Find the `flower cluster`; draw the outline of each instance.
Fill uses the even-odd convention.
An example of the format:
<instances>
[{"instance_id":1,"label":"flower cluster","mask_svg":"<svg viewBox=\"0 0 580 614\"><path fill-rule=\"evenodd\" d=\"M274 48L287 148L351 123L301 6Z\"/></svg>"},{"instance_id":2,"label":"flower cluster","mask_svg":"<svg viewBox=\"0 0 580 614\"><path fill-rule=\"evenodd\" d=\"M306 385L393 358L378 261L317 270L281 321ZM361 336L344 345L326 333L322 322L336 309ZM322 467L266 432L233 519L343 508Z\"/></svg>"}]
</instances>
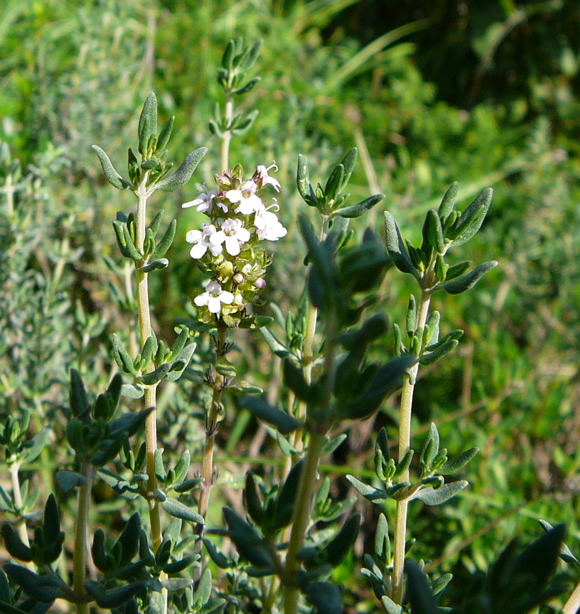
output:
<instances>
[{"instance_id":1,"label":"flower cluster","mask_svg":"<svg viewBox=\"0 0 580 614\"><path fill-rule=\"evenodd\" d=\"M217 188L211 189L205 186L200 194L194 200L184 203L182 207L193 207L208 216L209 221L203 224L201 229L190 230L186 236L187 242L192 244L190 255L210 276L203 293L195 297L194 302L200 309L202 319L209 322L221 318L227 326L238 326L247 316L245 309L246 305L257 302L260 290L265 286L264 275L270 261L260 241L275 241L286 235L287 230L280 222L275 212L279 209L276 199L267 207L261 195L268 184L278 193L280 189L279 181L269 175L269 171L277 168L275 164L268 167L259 164L251 179L243 179L243 168L238 165L233 170L216 175Z\"/></svg>"}]
</instances>

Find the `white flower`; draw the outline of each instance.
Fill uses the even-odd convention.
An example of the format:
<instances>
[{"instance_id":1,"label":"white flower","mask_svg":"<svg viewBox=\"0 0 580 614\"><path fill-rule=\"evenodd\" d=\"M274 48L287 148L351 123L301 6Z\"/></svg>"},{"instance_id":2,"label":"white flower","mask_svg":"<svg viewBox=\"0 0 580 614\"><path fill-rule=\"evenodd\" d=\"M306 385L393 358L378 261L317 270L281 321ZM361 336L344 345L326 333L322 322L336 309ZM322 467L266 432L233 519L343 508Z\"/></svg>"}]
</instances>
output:
<instances>
[{"instance_id":1,"label":"white flower","mask_svg":"<svg viewBox=\"0 0 580 614\"><path fill-rule=\"evenodd\" d=\"M254 213L264 205L261 200L255 193L258 186L252 179L248 181L244 182L239 190L230 190L225 193L225 197L232 203L239 203L239 205L236 209L235 212L247 215Z\"/></svg>"},{"instance_id":2,"label":"white flower","mask_svg":"<svg viewBox=\"0 0 580 614\"><path fill-rule=\"evenodd\" d=\"M277 171L279 169L275 163L267 167L263 165L258 165L255 172L254 176L262 187L266 185L272 185L275 190L279 192L280 190L280 184L277 180L273 178L268 175L268 171L273 168Z\"/></svg>"},{"instance_id":3,"label":"white flower","mask_svg":"<svg viewBox=\"0 0 580 614\"><path fill-rule=\"evenodd\" d=\"M202 213L210 214L216 205L224 211L227 211L227 206L222 203L216 203L215 200L218 193L216 188L209 190L206 186L205 190L199 194L197 198L182 205L182 208L186 208L196 206L198 211Z\"/></svg>"},{"instance_id":4,"label":"white flower","mask_svg":"<svg viewBox=\"0 0 580 614\"><path fill-rule=\"evenodd\" d=\"M225 241L226 237L222 230L218 231L213 224L203 224L202 230L192 230L187 232L186 237L186 241L194 244L191 249L190 254L193 259L201 259L209 249L213 256L217 256L222 253L223 249L221 244Z\"/></svg>"},{"instance_id":5,"label":"white flower","mask_svg":"<svg viewBox=\"0 0 580 614\"><path fill-rule=\"evenodd\" d=\"M256 233L259 239L262 240L274 241L279 239L287 234L287 230L279 221L277 216L273 213L264 208L256 212L254 223L257 232Z\"/></svg>"},{"instance_id":6,"label":"white flower","mask_svg":"<svg viewBox=\"0 0 580 614\"><path fill-rule=\"evenodd\" d=\"M230 292L221 289L221 285L216 281L210 281L206 287L206 291L194 298L194 303L198 306L207 306L210 312L216 314L220 313L222 303L228 305L233 303L234 299L234 295Z\"/></svg>"},{"instance_id":7,"label":"white flower","mask_svg":"<svg viewBox=\"0 0 580 614\"><path fill-rule=\"evenodd\" d=\"M241 220L231 218L224 221L221 226L221 230L225 236L225 246L226 250L230 255L235 256L239 254L241 246L250 239L250 233L243 225Z\"/></svg>"}]
</instances>

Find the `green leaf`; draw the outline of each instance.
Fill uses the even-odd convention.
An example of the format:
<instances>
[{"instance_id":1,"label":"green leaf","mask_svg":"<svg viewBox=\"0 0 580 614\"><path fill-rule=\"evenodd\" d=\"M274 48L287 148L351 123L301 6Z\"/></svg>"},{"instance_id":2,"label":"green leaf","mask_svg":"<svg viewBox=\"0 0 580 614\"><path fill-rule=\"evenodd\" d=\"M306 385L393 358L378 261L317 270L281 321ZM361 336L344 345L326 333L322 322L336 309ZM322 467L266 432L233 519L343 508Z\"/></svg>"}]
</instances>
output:
<instances>
[{"instance_id":1,"label":"green leaf","mask_svg":"<svg viewBox=\"0 0 580 614\"><path fill-rule=\"evenodd\" d=\"M324 188L324 192L327 202L331 202L335 199L339 191L343 181L344 173L344 168L342 164L337 164L332 170Z\"/></svg>"},{"instance_id":2,"label":"green leaf","mask_svg":"<svg viewBox=\"0 0 580 614\"><path fill-rule=\"evenodd\" d=\"M70 376L70 405L74 416L83 416L88 412L89 406L89 402L82 378L79 372L75 369L71 369Z\"/></svg>"},{"instance_id":3,"label":"green leaf","mask_svg":"<svg viewBox=\"0 0 580 614\"><path fill-rule=\"evenodd\" d=\"M231 130L232 134L242 134L249 130L256 118L259 113L257 109L245 114L237 116L232 123Z\"/></svg>"},{"instance_id":4,"label":"green leaf","mask_svg":"<svg viewBox=\"0 0 580 614\"><path fill-rule=\"evenodd\" d=\"M163 509L170 515L180 519L199 524L203 524L204 522L203 517L191 508L181 503L175 499L167 498L162 504Z\"/></svg>"},{"instance_id":5,"label":"green leaf","mask_svg":"<svg viewBox=\"0 0 580 614\"><path fill-rule=\"evenodd\" d=\"M50 427L45 427L40 431L31 439L26 441L23 445L22 451L20 453L20 462L23 464L27 464L32 462L37 459L48 442L51 432L52 432Z\"/></svg>"},{"instance_id":6,"label":"green leaf","mask_svg":"<svg viewBox=\"0 0 580 614\"><path fill-rule=\"evenodd\" d=\"M411 559L405 559L405 572L407 579L407 596L410 602L412 614L438 614L438 609L428 579L417 562Z\"/></svg>"},{"instance_id":7,"label":"green leaf","mask_svg":"<svg viewBox=\"0 0 580 614\"><path fill-rule=\"evenodd\" d=\"M201 577L196 591L193 596L193 601L196 607L200 608L208 602L210 598L212 590L212 578L210 569L206 568L203 573Z\"/></svg>"},{"instance_id":8,"label":"green leaf","mask_svg":"<svg viewBox=\"0 0 580 614\"><path fill-rule=\"evenodd\" d=\"M447 461L437 472L443 475L453 474L466 465L479 453L479 449L476 446L463 452L457 456Z\"/></svg>"},{"instance_id":9,"label":"green leaf","mask_svg":"<svg viewBox=\"0 0 580 614\"><path fill-rule=\"evenodd\" d=\"M111 337L113 354L115 361L120 369L125 372L137 376L133 361L124 347L116 333L113 333Z\"/></svg>"},{"instance_id":10,"label":"green leaf","mask_svg":"<svg viewBox=\"0 0 580 614\"><path fill-rule=\"evenodd\" d=\"M245 85L237 89L233 90L232 94L237 95L242 95L250 92L261 79L260 77L254 77L248 81Z\"/></svg>"},{"instance_id":11,"label":"green leaf","mask_svg":"<svg viewBox=\"0 0 580 614\"><path fill-rule=\"evenodd\" d=\"M344 168L344 173L342 183L339 190L343 190L345 188L349 181L357 161L358 153L358 149L354 147L347 152L341 161L341 163Z\"/></svg>"},{"instance_id":12,"label":"green leaf","mask_svg":"<svg viewBox=\"0 0 580 614\"><path fill-rule=\"evenodd\" d=\"M259 496L258 491L252 472L247 471L244 492L244 498L246 509L249 515L258 526L262 527L264 520L263 507Z\"/></svg>"},{"instance_id":13,"label":"green leaf","mask_svg":"<svg viewBox=\"0 0 580 614\"><path fill-rule=\"evenodd\" d=\"M374 551L376 556L380 558L380 560L386 562L390 560L390 554L391 550L388 529L388 523L385 514L381 512L378 519L375 532L374 545Z\"/></svg>"},{"instance_id":14,"label":"green leaf","mask_svg":"<svg viewBox=\"0 0 580 614\"><path fill-rule=\"evenodd\" d=\"M297 187L300 194L304 201L310 206L316 207L318 203L310 182L306 159L302 154L298 154L297 173Z\"/></svg>"},{"instance_id":15,"label":"green leaf","mask_svg":"<svg viewBox=\"0 0 580 614\"><path fill-rule=\"evenodd\" d=\"M339 208L333 211L333 216L340 216L344 218L355 218L360 216L384 199L384 194L375 194L353 205Z\"/></svg>"},{"instance_id":16,"label":"green leaf","mask_svg":"<svg viewBox=\"0 0 580 614\"><path fill-rule=\"evenodd\" d=\"M138 399L144 397L144 388L137 384L123 384L121 391L122 395L128 398L134 399Z\"/></svg>"},{"instance_id":17,"label":"green leaf","mask_svg":"<svg viewBox=\"0 0 580 614\"><path fill-rule=\"evenodd\" d=\"M60 470L56 472L55 477L58 484L62 491L65 493L74 488L78 486L84 485L86 482L86 477L79 473L72 471L64 470Z\"/></svg>"},{"instance_id":18,"label":"green leaf","mask_svg":"<svg viewBox=\"0 0 580 614\"><path fill-rule=\"evenodd\" d=\"M172 245L176 232L176 226L177 222L174 218L170 223L164 235L157 245L152 255L155 259L163 257Z\"/></svg>"},{"instance_id":19,"label":"green leaf","mask_svg":"<svg viewBox=\"0 0 580 614\"><path fill-rule=\"evenodd\" d=\"M29 546L25 545L10 524L6 523L2 525L1 532L5 547L9 554L16 559L28 562L32 561L32 552Z\"/></svg>"},{"instance_id":20,"label":"green leaf","mask_svg":"<svg viewBox=\"0 0 580 614\"><path fill-rule=\"evenodd\" d=\"M91 549L93 560L98 569L104 572L108 571L111 566L112 566L113 562L112 558L107 553L105 547L105 535L103 529L96 529L93 537L93 541Z\"/></svg>"},{"instance_id":21,"label":"green leaf","mask_svg":"<svg viewBox=\"0 0 580 614\"><path fill-rule=\"evenodd\" d=\"M175 116L171 116L168 122L165 124L160 133L157 141L156 152L162 153L166 147L171 137L172 132L175 118Z\"/></svg>"},{"instance_id":22,"label":"green leaf","mask_svg":"<svg viewBox=\"0 0 580 614\"><path fill-rule=\"evenodd\" d=\"M450 294L458 294L466 291L470 289L488 272L498 265L498 261L489 261L478 266L470 272L451 281L447 281L438 285L436 289L443 289Z\"/></svg>"},{"instance_id":23,"label":"green leaf","mask_svg":"<svg viewBox=\"0 0 580 614\"><path fill-rule=\"evenodd\" d=\"M65 594L68 588L62 580L57 575L39 575L21 566L9 563L4 566L4 570L9 577L17 584L21 587L26 594L37 601L44 603L51 603L57 598Z\"/></svg>"},{"instance_id":24,"label":"green leaf","mask_svg":"<svg viewBox=\"0 0 580 614\"><path fill-rule=\"evenodd\" d=\"M438 209L438 215L441 220L445 220L450 214L453 210L455 205L458 192L459 185L457 182L453 182L447 190L444 195Z\"/></svg>"},{"instance_id":25,"label":"green leaf","mask_svg":"<svg viewBox=\"0 0 580 614\"><path fill-rule=\"evenodd\" d=\"M334 584L327 582L313 582L307 584L303 590L307 599L316 609L317 614L343 614L342 591L340 587Z\"/></svg>"},{"instance_id":26,"label":"green leaf","mask_svg":"<svg viewBox=\"0 0 580 614\"><path fill-rule=\"evenodd\" d=\"M456 264L450 266L447 271L445 276L445 280L448 281L454 279L458 277L466 271L471 265L471 261L463 261Z\"/></svg>"},{"instance_id":27,"label":"green leaf","mask_svg":"<svg viewBox=\"0 0 580 614\"><path fill-rule=\"evenodd\" d=\"M332 438L326 438L326 441L323 446L321 452L321 457L328 455L332 453L346 440L348 436L345 432Z\"/></svg>"},{"instance_id":28,"label":"green leaf","mask_svg":"<svg viewBox=\"0 0 580 614\"><path fill-rule=\"evenodd\" d=\"M43 529L46 535L53 539L58 539L60 532L60 520L58 507L55 496L51 493L46 500L43 517Z\"/></svg>"},{"instance_id":29,"label":"green leaf","mask_svg":"<svg viewBox=\"0 0 580 614\"><path fill-rule=\"evenodd\" d=\"M305 458L296 463L289 473L283 486L279 491L276 502L275 517L275 521L274 525L277 530L281 529L289 525L292 520L295 507L297 503L297 497L301 474L304 464Z\"/></svg>"},{"instance_id":30,"label":"green leaf","mask_svg":"<svg viewBox=\"0 0 580 614\"><path fill-rule=\"evenodd\" d=\"M401 606L397 604L386 595L381 596L381 601L385 609L387 614L402 614L403 611Z\"/></svg>"},{"instance_id":31,"label":"green leaf","mask_svg":"<svg viewBox=\"0 0 580 614\"><path fill-rule=\"evenodd\" d=\"M394 218L390 212L385 211L386 244L389 255L396 266L403 272L409 273L417 277L419 275L412 261L406 246L402 238L398 227Z\"/></svg>"},{"instance_id":32,"label":"green leaf","mask_svg":"<svg viewBox=\"0 0 580 614\"><path fill-rule=\"evenodd\" d=\"M436 349L430 352L424 354L420 357L419 362L423 366L431 364L442 358L451 352L457 347L459 342L455 339L448 339L440 345L438 345Z\"/></svg>"},{"instance_id":33,"label":"green leaf","mask_svg":"<svg viewBox=\"0 0 580 614\"><path fill-rule=\"evenodd\" d=\"M359 531L361 519L360 513L353 513L348 519L340 530L336 535L326 546L323 551L324 560L334 568L338 566L346 556L353 546Z\"/></svg>"},{"instance_id":34,"label":"green leaf","mask_svg":"<svg viewBox=\"0 0 580 614\"><path fill-rule=\"evenodd\" d=\"M420 457L420 465L430 468L439 451L439 446L440 442L438 430L435 423L431 423L429 431L421 450Z\"/></svg>"},{"instance_id":35,"label":"green leaf","mask_svg":"<svg viewBox=\"0 0 580 614\"><path fill-rule=\"evenodd\" d=\"M173 191L180 187L189 181L193 173L201 160L207 152L207 148L201 147L190 153L174 173L155 184L155 189L161 189L164 191Z\"/></svg>"},{"instance_id":36,"label":"green leaf","mask_svg":"<svg viewBox=\"0 0 580 614\"><path fill-rule=\"evenodd\" d=\"M152 91L148 95L144 103L139 120L138 126L139 152L143 155L147 154L147 149L150 137L157 135L157 100L155 95Z\"/></svg>"},{"instance_id":37,"label":"green leaf","mask_svg":"<svg viewBox=\"0 0 580 614\"><path fill-rule=\"evenodd\" d=\"M257 397L245 397L240 401L240 406L249 410L254 415L261 420L274 425L283 434L287 434L303 426L301 422L283 411L268 404L264 399Z\"/></svg>"},{"instance_id":38,"label":"green leaf","mask_svg":"<svg viewBox=\"0 0 580 614\"><path fill-rule=\"evenodd\" d=\"M152 260L148 262L138 269L144 271L142 272L148 273L155 270L161 270L166 269L169 263L168 259L164 258L157 258L159 259Z\"/></svg>"},{"instance_id":39,"label":"green leaf","mask_svg":"<svg viewBox=\"0 0 580 614\"><path fill-rule=\"evenodd\" d=\"M112 554L114 555L120 566L128 565L135 555L137 555L139 547L139 542L141 530L141 522L139 514L135 512L126 523L112 549Z\"/></svg>"},{"instance_id":40,"label":"green leaf","mask_svg":"<svg viewBox=\"0 0 580 614\"><path fill-rule=\"evenodd\" d=\"M118 189L123 190L133 187L130 182L123 178L114 167L107 154L101 148L96 145L91 146L96 153L100 161L102 168L104 174L109 183Z\"/></svg>"},{"instance_id":41,"label":"green leaf","mask_svg":"<svg viewBox=\"0 0 580 614\"><path fill-rule=\"evenodd\" d=\"M543 535L528 546L520 553L514 562L512 570L512 574L515 579L518 575L526 576L532 580L531 584L536 587L543 587L555 571L560 553L566 534L566 526L563 524L559 524Z\"/></svg>"},{"instance_id":42,"label":"green leaf","mask_svg":"<svg viewBox=\"0 0 580 614\"><path fill-rule=\"evenodd\" d=\"M365 498L370 501L375 502L382 502L386 499L387 495L386 491L372 487L362 482L350 474L345 477L357 491Z\"/></svg>"},{"instance_id":43,"label":"green leaf","mask_svg":"<svg viewBox=\"0 0 580 614\"><path fill-rule=\"evenodd\" d=\"M97 604L102 608L111 609L116 608L127 602L133 597L145 590L148 586L147 581L137 581L115 588L108 589L101 594L95 596Z\"/></svg>"},{"instance_id":44,"label":"green leaf","mask_svg":"<svg viewBox=\"0 0 580 614\"><path fill-rule=\"evenodd\" d=\"M241 556L257 567L275 568L272 559L267 549L262 544L262 539L251 525L250 525L229 508L225 507L223 511L226 522L228 526L228 533Z\"/></svg>"},{"instance_id":45,"label":"green leaf","mask_svg":"<svg viewBox=\"0 0 580 614\"><path fill-rule=\"evenodd\" d=\"M449 500L459 492L468 486L468 481L457 481L442 485L439 489L425 488L418 491L408 500L418 499L427 505L432 506L439 505Z\"/></svg>"},{"instance_id":46,"label":"green leaf","mask_svg":"<svg viewBox=\"0 0 580 614\"><path fill-rule=\"evenodd\" d=\"M169 371L172 366L168 363L164 363L152 371L148 373L141 376L142 384L148 385L152 385L156 384L164 378Z\"/></svg>"},{"instance_id":47,"label":"green leaf","mask_svg":"<svg viewBox=\"0 0 580 614\"><path fill-rule=\"evenodd\" d=\"M228 569L234 565L234 561L226 556L215 547L211 541L206 538L203 538L203 542L207 550L210 557L215 564L219 567L223 569Z\"/></svg>"},{"instance_id":48,"label":"green leaf","mask_svg":"<svg viewBox=\"0 0 580 614\"><path fill-rule=\"evenodd\" d=\"M464 244L478 232L484 220L492 200L493 192L492 188L485 188L479 195L467 208L461 215L459 219L448 233L449 238L453 240L453 246Z\"/></svg>"},{"instance_id":49,"label":"green leaf","mask_svg":"<svg viewBox=\"0 0 580 614\"><path fill-rule=\"evenodd\" d=\"M140 260L143 256L139 250L138 251L136 247L130 231L128 225L124 224L122 227L123 236L124 240L125 248L131 258L135 260Z\"/></svg>"},{"instance_id":50,"label":"green leaf","mask_svg":"<svg viewBox=\"0 0 580 614\"><path fill-rule=\"evenodd\" d=\"M361 419L376 411L385 397L394 392L402 386L403 379L407 371L416 361L416 357L411 355L402 355L381 366L363 392L350 402L345 407L340 409L341 414L346 418L355 419Z\"/></svg>"},{"instance_id":51,"label":"green leaf","mask_svg":"<svg viewBox=\"0 0 580 614\"><path fill-rule=\"evenodd\" d=\"M267 344L274 354L281 358L285 358L293 354L282 342L281 343L278 339L271 331L268 327L261 327L259 330Z\"/></svg>"},{"instance_id":52,"label":"green leaf","mask_svg":"<svg viewBox=\"0 0 580 614\"><path fill-rule=\"evenodd\" d=\"M445 242L440 218L436 210L432 209L427 212L422 230L423 242L423 247L430 247L441 255L445 250Z\"/></svg>"}]
</instances>

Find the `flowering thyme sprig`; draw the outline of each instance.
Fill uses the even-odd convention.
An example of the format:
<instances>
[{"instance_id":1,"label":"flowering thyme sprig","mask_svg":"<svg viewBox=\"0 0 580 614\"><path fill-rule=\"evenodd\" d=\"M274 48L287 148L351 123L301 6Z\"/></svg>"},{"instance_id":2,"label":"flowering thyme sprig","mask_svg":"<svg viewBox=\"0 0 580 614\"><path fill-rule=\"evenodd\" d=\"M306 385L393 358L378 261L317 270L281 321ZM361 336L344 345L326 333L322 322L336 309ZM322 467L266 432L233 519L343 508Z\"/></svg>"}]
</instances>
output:
<instances>
[{"instance_id":1,"label":"flowering thyme sprig","mask_svg":"<svg viewBox=\"0 0 580 614\"><path fill-rule=\"evenodd\" d=\"M269 168L259 164L251 179L244 179L242 166L238 165L232 170L216 175L217 188L211 189L205 186L200 194L194 200L184 203L183 207L195 207L211 219L200 229L189 230L185 239L192 244L190 255L210 277L206 285L205 291L194 298L194 302L200 309L200 318L210 324L220 320L226 327L251 326L252 318L247 312L247 306L258 302L261 289L265 286L264 276L270 259L261 241L275 241L286 235L287 231L277 217L278 204L275 199L268 207L263 200L263 189L269 185L276 191L280 190L280 183L268 174L270 170L278 168L273 163Z\"/></svg>"}]
</instances>

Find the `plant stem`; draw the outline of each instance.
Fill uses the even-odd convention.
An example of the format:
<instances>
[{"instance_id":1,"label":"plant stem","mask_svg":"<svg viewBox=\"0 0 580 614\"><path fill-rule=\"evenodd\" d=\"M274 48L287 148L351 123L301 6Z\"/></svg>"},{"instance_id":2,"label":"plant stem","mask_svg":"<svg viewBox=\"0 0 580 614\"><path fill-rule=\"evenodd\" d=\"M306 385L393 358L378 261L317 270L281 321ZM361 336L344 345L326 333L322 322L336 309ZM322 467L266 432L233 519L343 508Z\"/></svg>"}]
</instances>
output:
<instances>
[{"instance_id":1,"label":"plant stem","mask_svg":"<svg viewBox=\"0 0 580 614\"><path fill-rule=\"evenodd\" d=\"M8 174L6 177L5 185L3 190L6 196L6 215L9 219L13 216L14 212L14 194L15 190L12 181L12 175Z\"/></svg>"},{"instance_id":2,"label":"plant stem","mask_svg":"<svg viewBox=\"0 0 580 614\"><path fill-rule=\"evenodd\" d=\"M93 466L87 462L82 468L82 473L87 481L79 487L78 498L73 563L73 588L77 599L76 610L77 614L89 614L89 607L84 598L85 593L84 584L86 577L88 521L93 475Z\"/></svg>"},{"instance_id":3,"label":"plant stem","mask_svg":"<svg viewBox=\"0 0 580 614\"><path fill-rule=\"evenodd\" d=\"M318 308L309 302L307 308L307 312L301 363L304 377L306 382L310 385L312 378L312 372L315 360L314 349L314 344L318 315ZM303 429L298 429L292 433L291 440L292 446L297 449L303 450ZM327 237L329 225L329 216L323 216L319 239L322 243ZM306 417L306 402L300 401L297 408L296 417L299 421L304 421ZM292 462L292 457L288 455L283 471L283 478L285 479L291 470ZM289 403L291 409L293 403Z\"/></svg>"},{"instance_id":4,"label":"plant stem","mask_svg":"<svg viewBox=\"0 0 580 614\"><path fill-rule=\"evenodd\" d=\"M10 465L10 472L12 484L12 490L15 507L19 510L22 510L23 503L20 486L19 476L18 474L20 467L20 463L14 463ZM17 532L21 540L25 545L29 546L29 541L24 518L20 516L16 523Z\"/></svg>"},{"instance_id":5,"label":"plant stem","mask_svg":"<svg viewBox=\"0 0 580 614\"><path fill-rule=\"evenodd\" d=\"M201 491L198 503L198 512L205 520L209 506L211 490L214 484L214 455L215 441L221 409L221 396L224 385L224 377L216 371L213 376L213 391L210 409L205 421L205 438L202 465L202 478ZM224 354L226 328L220 320L218 324L216 344L216 364ZM202 546L202 540L204 525L200 524L197 528L197 541L195 547L195 554L200 554ZM201 567L197 566L194 581L198 582L201 575Z\"/></svg>"},{"instance_id":6,"label":"plant stem","mask_svg":"<svg viewBox=\"0 0 580 614\"><path fill-rule=\"evenodd\" d=\"M157 448L156 408L156 393L157 385L145 387L145 408L154 408L148 415L145 422L146 454L146 466L148 478L149 512L152 542L155 552L162 542L159 502L151 496L157 488L157 481L155 469L155 455ZM152 334L148 286L148 274L141 269L144 263L142 259L136 262L138 318L141 348ZM146 187L148 174L147 172L137 191L138 199L138 205L136 219L136 249L143 253L146 229L146 207L149 194Z\"/></svg>"},{"instance_id":7,"label":"plant stem","mask_svg":"<svg viewBox=\"0 0 580 614\"><path fill-rule=\"evenodd\" d=\"M404 593L404 569L408 499L397 501L394 534L394 564L392 577L393 583L393 600L398 604L402 604ZM401 394L400 411L398 458L400 462L410 448L411 436L411 428L412 406L414 390L419 367L418 362L413 365L404 381ZM428 316L431 295L423 290L420 301L417 322L417 332L421 338ZM404 482L409 480L409 469L400 475L400 479Z\"/></svg>"},{"instance_id":8,"label":"plant stem","mask_svg":"<svg viewBox=\"0 0 580 614\"><path fill-rule=\"evenodd\" d=\"M294 576L299 568L299 562L297 558L297 553L302 547L307 527L310 520L313 494L315 486L320 455L326 437L319 433L313 432L310 439L305 464L301 473L298 493L292 525L292 530L286 560L285 573L284 614L295 614L298 610L299 589L296 585Z\"/></svg>"},{"instance_id":9,"label":"plant stem","mask_svg":"<svg viewBox=\"0 0 580 614\"><path fill-rule=\"evenodd\" d=\"M226 171L228 169L229 159L229 150L232 137L232 132L229 126L233 120L234 112L234 102L230 86L226 91L226 100L224 112L224 117L227 128L223 133L221 145L221 165L222 171Z\"/></svg>"},{"instance_id":10,"label":"plant stem","mask_svg":"<svg viewBox=\"0 0 580 614\"><path fill-rule=\"evenodd\" d=\"M566 602L562 611L563 614L576 614L580 608L580 582L578 582L574 590Z\"/></svg>"}]
</instances>

